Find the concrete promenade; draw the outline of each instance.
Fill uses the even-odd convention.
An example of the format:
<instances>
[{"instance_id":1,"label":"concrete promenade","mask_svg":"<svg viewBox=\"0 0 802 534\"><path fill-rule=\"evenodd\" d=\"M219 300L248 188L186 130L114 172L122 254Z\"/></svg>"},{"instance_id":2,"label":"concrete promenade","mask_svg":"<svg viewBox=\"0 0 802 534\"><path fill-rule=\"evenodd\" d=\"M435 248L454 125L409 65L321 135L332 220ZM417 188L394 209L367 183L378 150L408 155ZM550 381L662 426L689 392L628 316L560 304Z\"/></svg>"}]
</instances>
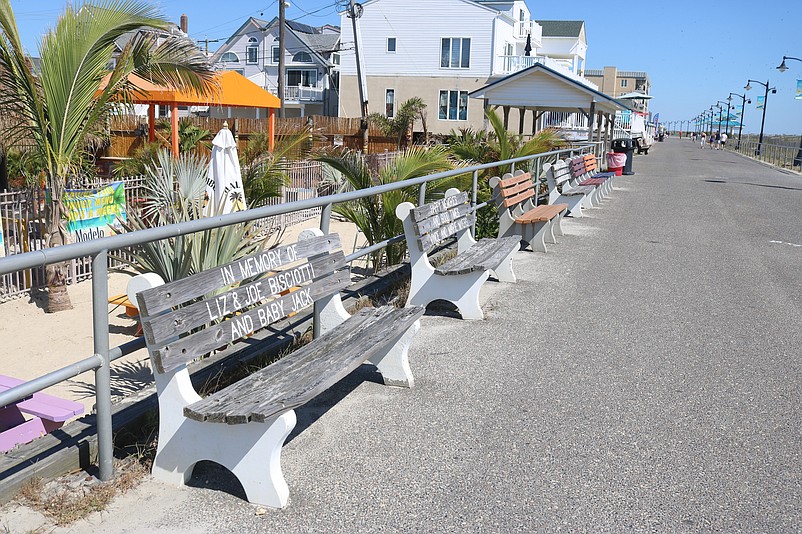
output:
<instances>
[{"instance_id":1,"label":"concrete promenade","mask_svg":"<svg viewBox=\"0 0 802 534\"><path fill-rule=\"evenodd\" d=\"M218 532L521 531L790 532L802 530L802 222L802 178L722 151L701 150L691 141L672 138L635 159L636 175L619 177L616 192L587 218L565 221L566 236L547 254L520 252L514 264L519 284L487 283L483 296L486 321L469 323L434 311L426 315L410 355L417 386L410 390L381 387L367 365L299 414L299 428L283 451L282 463L290 489L289 507L257 515L255 507L220 489L231 487L231 479L214 467L199 466L190 488L175 489L150 480L115 502L107 512L72 526L70 532Z\"/></svg>"}]
</instances>

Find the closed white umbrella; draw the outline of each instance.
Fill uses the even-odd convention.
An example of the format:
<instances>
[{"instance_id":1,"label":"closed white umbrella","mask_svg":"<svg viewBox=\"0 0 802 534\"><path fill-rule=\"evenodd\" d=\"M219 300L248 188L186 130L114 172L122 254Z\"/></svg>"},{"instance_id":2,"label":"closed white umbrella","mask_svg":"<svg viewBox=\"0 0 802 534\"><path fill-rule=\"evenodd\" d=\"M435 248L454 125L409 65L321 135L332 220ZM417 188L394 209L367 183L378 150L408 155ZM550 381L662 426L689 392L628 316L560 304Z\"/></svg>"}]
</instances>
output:
<instances>
[{"instance_id":1,"label":"closed white umbrella","mask_svg":"<svg viewBox=\"0 0 802 534\"><path fill-rule=\"evenodd\" d=\"M214 138L206 188L206 197L207 201L204 207L204 215L209 215L239 211L247 209L235 139L225 122L223 127Z\"/></svg>"}]
</instances>

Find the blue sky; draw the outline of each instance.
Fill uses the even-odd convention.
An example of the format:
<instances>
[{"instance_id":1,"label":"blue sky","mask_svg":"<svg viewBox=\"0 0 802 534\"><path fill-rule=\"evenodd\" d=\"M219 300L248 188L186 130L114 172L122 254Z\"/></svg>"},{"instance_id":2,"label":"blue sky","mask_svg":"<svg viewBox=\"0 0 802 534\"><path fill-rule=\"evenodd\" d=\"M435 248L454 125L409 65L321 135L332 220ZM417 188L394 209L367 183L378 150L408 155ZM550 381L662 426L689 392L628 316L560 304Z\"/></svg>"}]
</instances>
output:
<instances>
[{"instance_id":1,"label":"blue sky","mask_svg":"<svg viewBox=\"0 0 802 534\"><path fill-rule=\"evenodd\" d=\"M664 121L690 119L720 100L724 101L730 92L743 94L747 79L768 80L778 93L768 95L765 132L772 133L802 134L802 100L794 100L797 79L802 79L802 62L789 61L790 70L782 74L775 69L784 55L802 58L802 0L724 1L657 0L627 1L573 0L565 2L527 0L535 19L585 20L588 39L588 69L614 65L621 70L643 70L650 74L654 98L650 106ZM168 18L177 21L182 12L188 14L190 35L195 39L225 39L249 16L271 18L278 13L275 0L158 0L157 4ZM34 54L39 36L53 24L67 2L63 0L11 0L25 44ZM287 16L311 25L340 24L334 0L290 0ZM755 98L764 88L755 83L747 95L754 103L746 109L745 132L758 132L761 110L755 110ZM210 50L219 44L211 43Z\"/></svg>"}]
</instances>

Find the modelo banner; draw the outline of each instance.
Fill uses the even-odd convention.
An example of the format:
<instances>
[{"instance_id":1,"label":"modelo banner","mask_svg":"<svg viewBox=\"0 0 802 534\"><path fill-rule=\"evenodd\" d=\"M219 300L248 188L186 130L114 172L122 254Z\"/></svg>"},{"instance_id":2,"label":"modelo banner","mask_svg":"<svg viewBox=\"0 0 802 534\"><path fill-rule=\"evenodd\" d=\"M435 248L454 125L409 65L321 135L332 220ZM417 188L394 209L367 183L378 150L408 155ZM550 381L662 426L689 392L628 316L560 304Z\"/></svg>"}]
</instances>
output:
<instances>
[{"instance_id":1,"label":"modelo banner","mask_svg":"<svg viewBox=\"0 0 802 534\"><path fill-rule=\"evenodd\" d=\"M118 221L126 221L126 208L124 183L120 181L98 189L67 190L63 198L68 215L67 229L74 242L84 241L99 238L116 233L123 229Z\"/></svg>"}]
</instances>

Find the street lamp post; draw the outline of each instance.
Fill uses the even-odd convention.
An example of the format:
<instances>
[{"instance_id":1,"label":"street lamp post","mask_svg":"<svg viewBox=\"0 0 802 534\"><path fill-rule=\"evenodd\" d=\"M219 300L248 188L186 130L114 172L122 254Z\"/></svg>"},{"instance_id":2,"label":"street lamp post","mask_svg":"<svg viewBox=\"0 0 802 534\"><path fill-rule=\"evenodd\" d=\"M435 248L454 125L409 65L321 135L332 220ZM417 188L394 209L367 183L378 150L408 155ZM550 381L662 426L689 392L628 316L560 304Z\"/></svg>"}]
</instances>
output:
<instances>
[{"instance_id":1,"label":"street lamp post","mask_svg":"<svg viewBox=\"0 0 802 534\"><path fill-rule=\"evenodd\" d=\"M720 105L725 103L721 101L717 101L717 103L716 104L719 110L718 131L718 135L720 139L721 131L721 125L723 108L724 107Z\"/></svg>"},{"instance_id":2,"label":"street lamp post","mask_svg":"<svg viewBox=\"0 0 802 534\"><path fill-rule=\"evenodd\" d=\"M783 56L781 64L776 68L782 73L789 69L786 64L786 60L792 60L802 62L802 59L788 56ZM802 138L801 136L799 149L796 157L793 163L795 165L802 165Z\"/></svg>"},{"instance_id":3,"label":"street lamp post","mask_svg":"<svg viewBox=\"0 0 802 534\"><path fill-rule=\"evenodd\" d=\"M769 88L769 80L765 83L755 80L749 79L744 89L748 91L752 89L750 83L753 82L757 83L765 87L765 91L763 105L763 109L759 139L758 147L755 155L761 155L764 132L765 117L766 113L768 95L770 90L774 95L776 92L776 88Z\"/></svg>"},{"instance_id":4,"label":"street lamp post","mask_svg":"<svg viewBox=\"0 0 802 534\"><path fill-rule=\"evenodd\" d=\"M735 149L740 149L742 131L744 119L745 110L745 106L747 102L746 98L745 94L743 95L735 93L729 93L728 102L732 101L732 96L738 96L742 98L742 102L741 113L739 123L739 132L737 144ZM751 104L751 100L747 101Z\"/></svg>"}]
</instances>

